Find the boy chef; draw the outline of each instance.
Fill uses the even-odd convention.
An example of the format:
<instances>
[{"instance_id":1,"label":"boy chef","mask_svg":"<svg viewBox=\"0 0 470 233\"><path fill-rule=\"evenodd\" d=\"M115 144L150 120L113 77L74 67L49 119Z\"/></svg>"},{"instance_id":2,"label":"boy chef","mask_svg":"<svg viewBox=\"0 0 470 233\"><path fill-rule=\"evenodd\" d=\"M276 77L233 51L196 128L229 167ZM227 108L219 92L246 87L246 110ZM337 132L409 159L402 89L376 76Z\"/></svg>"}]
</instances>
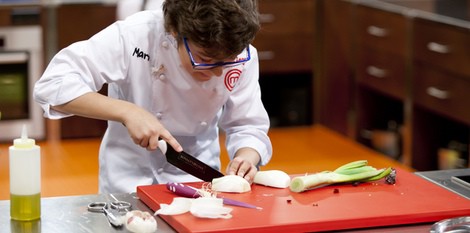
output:
<instances>
[{"instance_id":1,"label":"boy chef","mask_svg":"<svg viewBox=\"0 0 470 233\"><path fill-rule=\"evenodd\" d=\"M76 115L107 120L108 127L102 141L99 154L99 191L103 193L134 192L135 186L171 182L189 182L197 179L168 163L158 148L158 138L165 140L177 151L183 150L216 169L220 169L219 127L226 133L226 147L231 159L225 174L235 174L252 181L259 165L265 165L271 159L272 147L267 134L269 127L269 118L261 101L258 80L258 58L256 49L250 45L259 29L257 6L256 0L166 0L163 4L163 11L143 11L111 25L87 40L75 43L59 52L51 61L42 77L35 85L34 98L44 109L46 118L55 119ZM97 93L104 83L108 83L108 97Z\"/></svg>"}]
</instances>

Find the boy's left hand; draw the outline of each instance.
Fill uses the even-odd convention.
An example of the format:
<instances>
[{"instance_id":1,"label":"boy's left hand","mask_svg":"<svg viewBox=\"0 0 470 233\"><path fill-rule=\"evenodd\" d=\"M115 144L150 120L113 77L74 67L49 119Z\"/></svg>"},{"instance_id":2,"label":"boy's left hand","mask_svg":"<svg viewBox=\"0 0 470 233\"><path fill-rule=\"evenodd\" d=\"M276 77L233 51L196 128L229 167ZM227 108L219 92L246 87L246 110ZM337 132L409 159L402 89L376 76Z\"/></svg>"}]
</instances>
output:
<instances>
[{"instance_id":1,"label":"boy's left hand","mask_svg":"<svg viewBox=\"0 0 470 233\"><path fill-rule=\"evenodd\" d=\"M244 178L251 184L253 181L253 179L257 172L258 171L256 166L260 161L260 156L257 151L251 148L240 148L236 153L233 160L229 162L226 172L227 175L236 175L240 176Z\"/></svg>"}]
</instances>

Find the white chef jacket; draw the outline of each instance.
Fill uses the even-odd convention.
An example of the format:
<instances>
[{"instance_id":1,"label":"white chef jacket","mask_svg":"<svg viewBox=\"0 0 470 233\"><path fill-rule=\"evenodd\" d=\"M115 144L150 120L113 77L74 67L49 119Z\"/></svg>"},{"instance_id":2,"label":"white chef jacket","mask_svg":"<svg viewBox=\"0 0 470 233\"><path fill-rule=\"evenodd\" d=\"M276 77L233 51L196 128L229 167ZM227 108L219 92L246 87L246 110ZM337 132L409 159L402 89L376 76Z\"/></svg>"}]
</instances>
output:
<instances>
[{"instance_id":1,"label":"white chef jacket","mask_svg":"<svg viewBox=\"0 0 470 233\"><path fill-rule=\"evenodd\" d=\"M187 153L191 154L216 169L220 169L219 127L226 132L226 147L231 160L237 150L243 147L251 147L261 155L260 165L265 165L271 159L272 147L267 134L269 127L269 119L260 97L258 56L255 48L250 45L251 60L244 64L224 69L223 74L206 82L199 82L193 79L182 66L178 53L176 38L164 31L162 11L143 11L129 17L124 21L118 21L92 37L88 40L75 43L60 51L51 61L40 80L35 85L34 98L43 107L45 118L58 119L69 115L52 110L51 106L64 104L84 94L99 91L103 84L108 83L108 93L110 97L131 102L153 113L179 142ZM104 193L135 192L136 186L170 182L186 182L199 180L168 163L160 150L148 151L133 142L124 126L120 122L108 121L108 127L101 143L99 155L99 192Z\"/></svg>"}]
</instances>

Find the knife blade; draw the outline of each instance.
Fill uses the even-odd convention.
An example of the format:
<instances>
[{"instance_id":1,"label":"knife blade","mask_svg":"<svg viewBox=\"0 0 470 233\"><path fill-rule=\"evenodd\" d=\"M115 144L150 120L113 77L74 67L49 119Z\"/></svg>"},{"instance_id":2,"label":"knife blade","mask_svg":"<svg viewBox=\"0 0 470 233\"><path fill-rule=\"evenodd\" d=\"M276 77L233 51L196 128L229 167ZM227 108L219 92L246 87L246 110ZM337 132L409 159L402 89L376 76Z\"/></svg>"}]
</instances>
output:
<instances>
[{"instance_id":1,"label":"knife blade","mask_svg":"<svg viewBox=\"0 0 470 233\"><path fill-rule=\"evenodd\" d=\"M171 145L161 139L159 142L159 148L165 155L167 162L192 175L204 181L211 182L212 179L224 176L222 173L206 164L189 154L183 151L182 152L178 152L173 149Z\"/></svg>"}]
</instances>

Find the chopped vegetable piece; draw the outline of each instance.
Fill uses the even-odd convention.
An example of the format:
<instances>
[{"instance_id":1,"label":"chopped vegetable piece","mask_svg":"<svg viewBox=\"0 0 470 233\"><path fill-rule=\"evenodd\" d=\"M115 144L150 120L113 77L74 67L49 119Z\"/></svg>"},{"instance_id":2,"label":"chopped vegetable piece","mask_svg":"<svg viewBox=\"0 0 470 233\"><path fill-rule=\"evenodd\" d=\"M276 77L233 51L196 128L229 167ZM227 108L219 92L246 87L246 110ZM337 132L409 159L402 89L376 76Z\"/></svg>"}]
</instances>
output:
<instances>
[{"instance_id":1,"label":"chopped vegetable piece","mask_svg":"<svg viewBox=\"0 0 470 233\"><path fill-rule=\"evenodd\" d=\"M172 203L170 204L160 204L160 209L156 211L155 215L159 214L164 215L176 215L185 213L189 211L191 206L192 200L192 199L184 197L174 197Z\"/></svg>"},{"instance_id":2,"label":"chopped vegetable piece","mask_svg":"<svg viewBox=\"0 0 470 233\"><path fill-rule=\"evenodd\" d=\"M282 171L278 170L268 170L266 171L258 171L255 176L253 181L255 184L259 184L271 187L280 188L285 188L289 187L291 180L290 176L286 173Z\"/></svg>"},{"instance_id":3,"label":"chopped vegetable piece","mask_svg":"<svg viewBox=\"0 0 470 233\"><path fill-rule=\"evenodd\" d=\"M224 200L222 198L212 197L201 197L193 199L194 198L175 197L170 205L164 204L160 204L160 209L154 215L176 215L185 213L189 211L193 215L200 218L231 218L230 212L232 211L232 208L224 207L223 204Z\"/></svg>"},{"instance_id":4,"label":"chopped vegetable piece","mask_svg":"<svg viewBox=\"0 0 470 233\"><path fill-rule=\"evenodd\" d=\"M239 176L235 175L227 175L222 177L213 179L212 181L211 188L213 191L220 192L225 192L242 193L247 192L251 190L251 187L247 180Z\"/></svg>"},{"instance_id":5,"label":"chopped vegetable piece","mask_svg":"<svg viewBox=\"0 0 470 233\"><path fill-rule=\"evenodd\" d=\"M194 199L190 209L191 214L197 217L202 218L223 218L227 219L232 217L231 214L232 208L224 207L223 204L223 199L219 198L211 197L203 197L195 199Z\"/></svg>"},{"instance_id":6,"label":"chopped vegetable piece","mask_svg":"<svg viewBox=\"0 0 470 233\"><path fill-rule=\"evenodd\" d=\"M170 182L166 184L167 189L173 192L178 195L185 197L193 198L206 197L218 197L216 193L209 189L209 185L203 185L202 189L197 189L191 186L186 185L184 184ZM223 198L223 204L230 205L238 206L248 208L261 209L263 208L259 207L243 202L227 198Z\"/></svg>"}]
</instances>

